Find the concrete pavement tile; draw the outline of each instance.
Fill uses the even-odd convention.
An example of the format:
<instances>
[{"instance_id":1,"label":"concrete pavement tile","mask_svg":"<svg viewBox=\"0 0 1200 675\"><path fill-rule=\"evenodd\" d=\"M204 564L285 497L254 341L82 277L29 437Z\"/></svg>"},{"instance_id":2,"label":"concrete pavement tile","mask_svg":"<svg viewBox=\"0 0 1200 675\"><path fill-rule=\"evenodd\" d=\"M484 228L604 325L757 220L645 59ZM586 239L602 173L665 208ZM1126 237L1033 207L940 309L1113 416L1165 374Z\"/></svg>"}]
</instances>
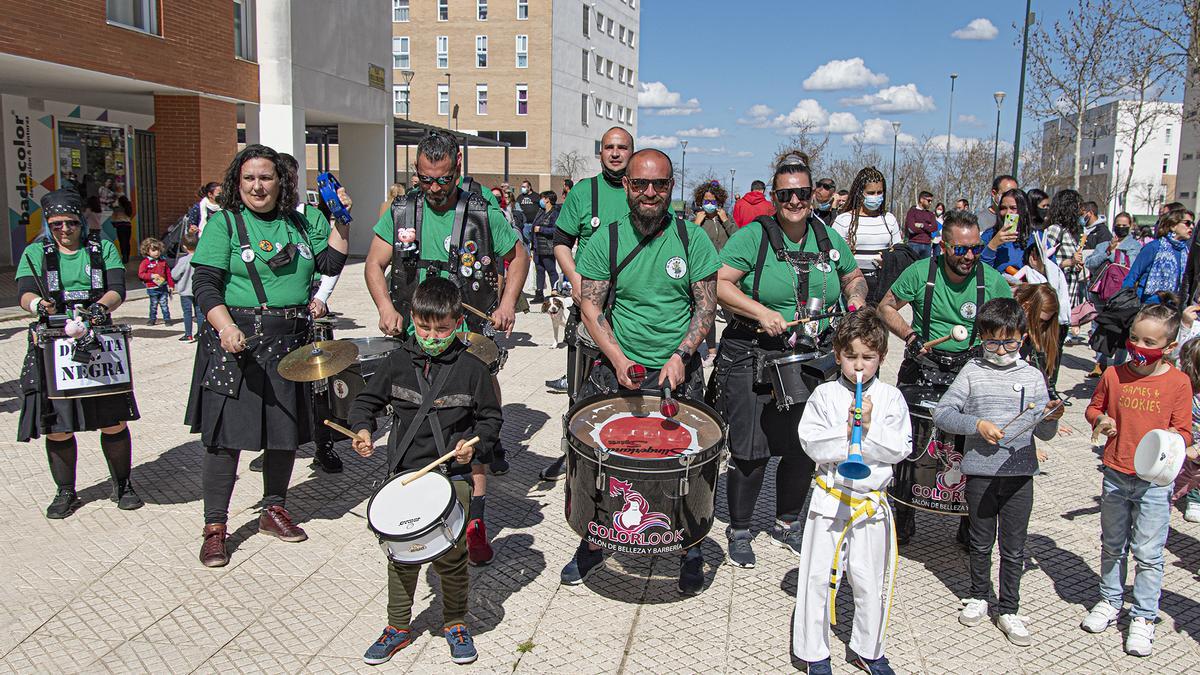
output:
<instances>
[{"instance_id":1,"label":"concrete pavement tile","mask_svg":"<svg viewBox=\"0 0 1200 675\"><path fill-rule=\"evenodd\" d=\"M185 646L167 643L154 643L135 638L119 645L104 655L88 668L97 670L102 669L111 673L187 673L192 671L203 663L212 655L214 650L212 646Z\"/></svg>"},{"instance_id":2,"label":"concrete pavement tile","mask_svg":"<svg viewBox=\"0 0 1200 675\"><path fill-rule=\"evenodd\" d=\"M50 670L60 673L81 673L96 672L94 665L96 661L121 643L117 641L104 641L71 636L58 637L44 636L32 636L24 640L0 659L0 670L16 673L44 673Z\"/></svg>"},{"instance_id":3,"label":"concrete pavement tile","mask_svg":"<svg viewBox=\"0 0 1200 675\"><path fill-rule=\"evenodd\" d=\"M263 651L245 651L227 647L214 654L194 671L198 674L209 675L227 675L231 673L295 673L301 671L311 656L290 653L286 650L271 653Z\"/></svg>"},{"instance_id":4,"label":"concrete pavement tile","mask_svg":"<svg viewBox=\"0 0 1200 675\"><path fill-rule=\"evenodd\" d=\"M200 599L192 599L183 603L142 631L135 639L149 642L207 647L224 645L253 623L265 609L261 607L248 607L229 603L219 604Z\"/></svg>"}]
</instances>

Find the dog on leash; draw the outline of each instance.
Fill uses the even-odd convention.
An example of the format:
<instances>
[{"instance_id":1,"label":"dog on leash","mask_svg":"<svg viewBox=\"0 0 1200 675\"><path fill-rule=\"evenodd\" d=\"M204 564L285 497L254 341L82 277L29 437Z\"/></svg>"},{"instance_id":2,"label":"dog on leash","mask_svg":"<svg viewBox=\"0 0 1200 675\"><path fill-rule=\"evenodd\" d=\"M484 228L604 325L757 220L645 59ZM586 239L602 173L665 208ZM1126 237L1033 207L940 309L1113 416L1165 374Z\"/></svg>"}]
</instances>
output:
<instances>
[{"instance_id":1,"label":"dog on leash","mask_svg":"<svg viewBox=\"0 0 1200 675\"><path fill-rule=\"evenodd\" d=\"M542 312L549 315L551 320L553 332L556 344L556 348L562 348L566 346L562 339L565 327L567 313L565 304L562 297L550 297L543 302L542 307Z\"/></svg>"}]
</instances>

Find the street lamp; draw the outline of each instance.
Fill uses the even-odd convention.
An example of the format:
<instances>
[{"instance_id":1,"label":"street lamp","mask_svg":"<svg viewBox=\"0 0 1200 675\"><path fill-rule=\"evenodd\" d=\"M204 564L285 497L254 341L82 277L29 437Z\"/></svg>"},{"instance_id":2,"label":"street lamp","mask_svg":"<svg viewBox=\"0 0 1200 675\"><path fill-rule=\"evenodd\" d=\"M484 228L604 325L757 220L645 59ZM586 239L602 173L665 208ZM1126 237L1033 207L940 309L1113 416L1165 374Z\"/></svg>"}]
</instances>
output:
<instances>
[{"instance_id":1,"label":"street lamp","mask_svg":"<svg viewBox=\"0 0 1200 675\"><path fill-rule=\"evenodd\" d=\"M730 169L730 173L731 177L729 195L733 200L736 193L734 179L736 169Z\"/></svg>"},{"instance_id":2,"label":"street lamp","mask_svg":"<svg viewBox=\"0 0 1200 675\"><path fill-rule=\"evenodd\" d=\"M1002 102L1006 96L1005 92L999 91L993 94L997 109L996 122L996 128L994 140L993 163L993 167L992 174L993 178L997 175L998 151L998 137L1000 128L1001 112Z\"/></svg>"},{"instance_id":3,"label":"street lamp","mask_svg":"<svg viewBox=\"0 0 1200 675\"><path fill-rule=\"evenodd\" d=\"M891 174L891 179L889 191L889 195L895 194L895 176L897 156L898 135L901 124L899 121L893 121L891 124L894 134L893 151ZM891 197L889 196L889 206L892 206Z\"/></svg>"},{"instance_id":4,"label":"street lamp","mask_svg":"<svg viewBox=\"0 0 1200 675\"><path fill-rule=\"evenodd\" d=\"M686 172L686 148L688 144L688 139L680 141L682 148L681 178L680 183L680 192L682 205L681 209L686 211L686 206L684 194L685 190Z\"/></svg>"},{"instance_id":5,"label":"street lamp","mask_svg":"<svg viewBox=\"0 0 1200 675\"><path fill-rule=\"evenodd\" d=\"M405 115L406 123L410 121L411 99L411 83L416 73L411 70L404 70L400 71L405 83ZM410 144L406 141L405 179L404 181L405 189L407 190L410 180L411 165L410 160ZM408 130L406 129L406 135Z\"/></svg>"},{"instance_id":6,"label":"street lamp","mask_svg":"<svg viewBox=\"0 0 1200 675\"><path fill-rule=\"evenodd\" d=\"M1115 213L1123 209L1124 201L1123 195L1120 191L1120 161L1124 150L1118 147L1115 151L1115 161L1113 171L1113 184L1112 191L1113 197L1110 201L1109 217L1108 219L1111 224L1115 219Z\"/></svg>"},{"instance_id":7,"label":"street lamp","mask_svg":"<svg viewBox=\"0 0 1200 675\"><path fill-rule=\"evenodd\" d=\"M953 100L957 73L950 73L951 85L949 103L948 128L947 133L946 148L942 191L944 203L949 203L948 192L949 164L952 130L953 112Z\"/></svg>"},{"instance_id":8,"label":"street lamp","mask_svg":"<svg viewBox=\"0 0 1200 675\"><path fill-rule=\"evenodd\" d=\"M1034 15L1031 11L1031 0L1027 0L1026 5L1022 44L1022 53L1020 70L1019 91L1017 104L1012 169L1011 175L1018 177L1019 160L1025 87L1027 56L1029 37L1029 30L1035 19Z\"/></svg>"}]
</instances>

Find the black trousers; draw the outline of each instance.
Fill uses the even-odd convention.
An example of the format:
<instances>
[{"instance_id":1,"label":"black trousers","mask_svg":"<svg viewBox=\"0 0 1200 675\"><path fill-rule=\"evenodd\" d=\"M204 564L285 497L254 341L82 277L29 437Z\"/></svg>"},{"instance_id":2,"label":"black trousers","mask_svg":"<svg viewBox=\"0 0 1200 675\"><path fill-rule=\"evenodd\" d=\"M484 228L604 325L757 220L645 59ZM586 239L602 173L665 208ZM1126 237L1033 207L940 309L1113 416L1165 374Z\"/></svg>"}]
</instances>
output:
<instances>
[{"instance_id":1,"label":"black trousers","mask_svg":"<svg viewBox=\"0 0 1200 675\"><path fill-rule=\"evenodd\" d=\"M758 459L740 459L730 456L726 478L726 484L730 523L733 529L751 529L756 502L761 490L770 457ZM807 454L799 453L780 457L776 475L776 520L788 524L801 519L803 506L808 494L814 471L814 462Z\"/></svg>"},{"instance_id":2,"label":"black trousers","mask_svg":"<svg viewBox=\"0 0 1200 675\"><path fill-rule=\"evenodd\" d=\"M1023 570L1027 529L1033 503L1033 480L1031 476L981 477L969 475L966 487L966 497L968 502L970 537L969 556L971 584L970 599L988 599L991 591L991 554L998 535L1000 556L998 608L1001 615L1017 613L1020 599L1020 582Z\"/></svg>"}]
</instances>

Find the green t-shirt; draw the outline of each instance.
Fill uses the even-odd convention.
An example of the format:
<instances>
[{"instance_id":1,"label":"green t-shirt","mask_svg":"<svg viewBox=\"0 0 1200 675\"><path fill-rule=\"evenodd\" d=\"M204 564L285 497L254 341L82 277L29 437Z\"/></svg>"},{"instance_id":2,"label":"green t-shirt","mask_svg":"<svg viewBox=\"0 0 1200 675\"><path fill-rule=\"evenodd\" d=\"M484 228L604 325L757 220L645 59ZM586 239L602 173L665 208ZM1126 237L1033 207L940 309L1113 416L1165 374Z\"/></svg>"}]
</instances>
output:
<instances>
[{"instance_id":1,"label":"green t-shirt","mask_svg":"<svg viewBox=\"0 0 1200 675\"><path fill-rule=\"evenodd\" d=\"M923 338L927 340L949 335L955 325L962 325L971 331L978 311L977 305L976 274L973 270L960 284L952 285L946 275L945 265L938 263L930 317L930 334ZM928 277L929 260L923 259L915 262L902 272L890 289L895 297L910 304L913 311L912 326L920 335L924 308L925 289ZM1004 277L990 266L978 261L984 272L984 301L999 297L1012 298L1012 292ZM950 352L962 352L980 341L977 336L975 342L948 340L934 349Z\"/></svg>"},{"instance_id":2,"label":"green t-shirt","mask_svg":"<svg viewBox=\"0 0 1200 675\"><path fill-rule=\"evenodd\" d=\"M312 280L315 272L315 256L327 248L331 225L317 209L305 209L304 219L307 224L307 240L284 216L265 222L252 210L242 208L253 257L252 262L263 284L269 308L308 305ZM209 218L191 261L193 265L206 265L227 272L224 296L225 304L230 307L253 307L259 304L248 274L247 264L242 260L234 216L223 210ZM297 244L299 251L290 263L274 271L266 262L289 243Z\"/></svg>"},{"instance_id":3,"label":"green t-shirt","mask_svg":"<svg viewBox=\"0 0 1200 675\"><path fill-rule=\"evenodd\" d=\"M91 270L90 257L86 245L82 245L78 250L70 254L59 253L59 272L63 291L89 290L91 286ZM44 256L43 243L39 240L28 245L21 256L15 275L16 279L27 277L42 277ZM105 270L124 268L120 254L112 242L106 238L101 240L101 251Z\"/></svg>"},{"instance_id":4,"label":"green t-shirt","mask_svg":"<svg viewBox=\"0 0 1200 675\"><path fill-rule=\"evenodd\" d=\"M599 175L579 181L571 190L562 206L555 226L565 233L577 238L577 255L581 254L591 235L601 226L615 222L630 212L626 194L622 187L613 187ZM592 225L592 184L598 182L599 187L597 200L600 222L596 229Z\"/></svg>"},{"instance_id":5,"label":"green t-shirt","mask_svg":"<svg viewBox=\"0 0 1200 675\"><path fill-rule=\"evenodd\" d=\"M675 222L671 222L663 232L639 252L618 276L612 318L614 335L626 357L649 368L658 369L664 365L685 337L692 316L690 285L715 273L722 266L715 247L701 229L690 222L686 224L689 244L685 253ZM609 224L602 224L596 231L591 242L577 257L577 270L583 279L607 281L610 277L609 248ZM615 224L618 229L618 264L636 247L641 238L625 213Z\"/></svg>"},{"instance_id":6,"label":"green t-shirt","mask_svg":"<svg viewBox=\"0 0 1200 675\"><path fill-rule=\"evenodd\" d=\"M768 245L759 288L759 303L777 312L789 321L797 317L796 275L790 265L778 259ZM826 307L832 308L841 296L841 277L854 271L857 267L854 257L845 240L833 228L826 227L832 250L838 251L838 260L811 266L808 277L808 297L822 297ZM761 242L765 236L762 225L755 220L734 233L720 253L722 262L732 268L745 273L738 284L739 288L747 297L752 297L754 279L760 272L756 269ZM782 238L786 250L815 253L819 251L816 237L809 227L802 242L794 242L784 234ZM818 328L823 331L828 322L823 320ZM800 299L800 304L804 305L807 299Z\"/></svg>"}]
</instances>

